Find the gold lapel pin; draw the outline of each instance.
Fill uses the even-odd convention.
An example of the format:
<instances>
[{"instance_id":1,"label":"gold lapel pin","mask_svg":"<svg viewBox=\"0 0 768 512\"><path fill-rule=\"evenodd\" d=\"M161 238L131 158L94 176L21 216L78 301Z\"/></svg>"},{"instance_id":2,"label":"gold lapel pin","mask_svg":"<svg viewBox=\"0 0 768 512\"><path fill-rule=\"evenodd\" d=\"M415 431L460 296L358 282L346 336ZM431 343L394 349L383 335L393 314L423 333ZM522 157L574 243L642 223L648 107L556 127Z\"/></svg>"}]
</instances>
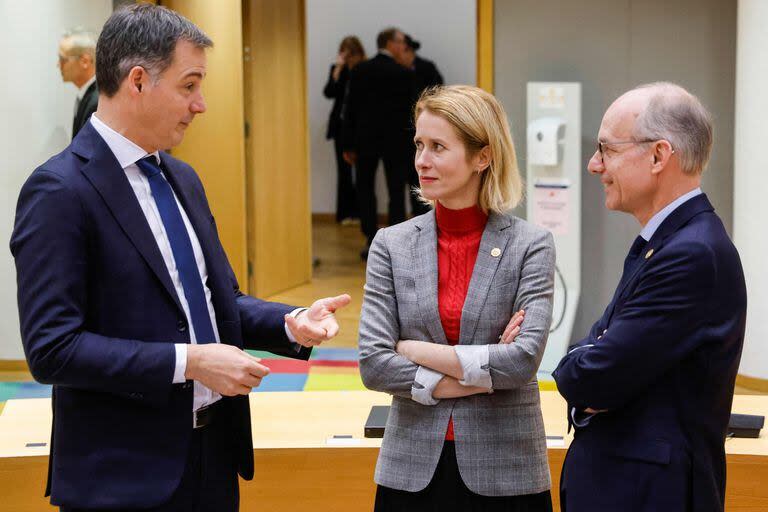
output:
<instances>
[{"instance_id":1,"label":"gold lapel pin","mask_svg":"<svg viewBox=\"0 0 768 512\"><path fill-rule=\"evenodd\" d=\"M649 259L653 254L654 253L654 249L649 249L645 256L645 259Z\"/></svg>"},{"instance_id":2,"label":"gold lapel pin","mask_svg":"<svg viewBox=\"0 0 768 512\"><path fill-rule=\"evenodd\" d=\"M498 248L493 248L491 251L491 255L492 257L496 257L500 256L501 252L502 251Z\"/></svg>"}]
</instances>

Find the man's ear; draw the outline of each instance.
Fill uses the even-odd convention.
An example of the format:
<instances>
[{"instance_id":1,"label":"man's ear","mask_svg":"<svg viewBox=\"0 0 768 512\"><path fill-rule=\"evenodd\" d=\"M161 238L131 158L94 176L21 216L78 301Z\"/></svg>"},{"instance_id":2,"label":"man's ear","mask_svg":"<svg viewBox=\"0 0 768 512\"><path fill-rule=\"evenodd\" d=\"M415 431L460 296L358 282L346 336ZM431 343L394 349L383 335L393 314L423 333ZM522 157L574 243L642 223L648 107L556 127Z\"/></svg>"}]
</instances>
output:
<instances>
[{"instance_id":1,"label":"man's ear","mask_svg":"<svg viewBox=\"0 0 768 512\"><path fill-rule=\"evenodd\" d=\"M653 144L652 153L652 167L651 169L653 174L658 174L666 167L670 159L675 152L671 145L668 141L662 139L662 140L657 141Z\"/></svg>"},{"instance_id":2,"label":"man's ear","mask_svg":"<svg viewBox=\"0 0 768 512\"><path fill-rule=\"evenodd\" d=\"M149 75L143 67L139 66L134 66L129 72L127 78L128 88L131 94L140 94L149 79Z\"/></svg>"}]
</instances>

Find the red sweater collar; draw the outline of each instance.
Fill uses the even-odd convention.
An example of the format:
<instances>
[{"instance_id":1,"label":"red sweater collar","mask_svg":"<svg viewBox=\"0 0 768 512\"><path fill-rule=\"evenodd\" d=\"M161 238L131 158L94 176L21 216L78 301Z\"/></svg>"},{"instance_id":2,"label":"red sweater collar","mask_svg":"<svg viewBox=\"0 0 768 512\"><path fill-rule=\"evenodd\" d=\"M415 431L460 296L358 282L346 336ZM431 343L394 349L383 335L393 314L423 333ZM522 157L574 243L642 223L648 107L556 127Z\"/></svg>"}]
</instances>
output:
<instances>
[{"instance_id":1,"label":"red sweater collar","mask_svg":"<svg viewBox=\"0 0 768 512\"><path fill-rule=\"evenodd\" d=\"M435 212L437 226L440 231L445 231L453 233L465 233L475 231L482 231L485 227L488 217L477 205L462 209L454 210L444 207L438 200Z\"/></svg>"}]
</instances>

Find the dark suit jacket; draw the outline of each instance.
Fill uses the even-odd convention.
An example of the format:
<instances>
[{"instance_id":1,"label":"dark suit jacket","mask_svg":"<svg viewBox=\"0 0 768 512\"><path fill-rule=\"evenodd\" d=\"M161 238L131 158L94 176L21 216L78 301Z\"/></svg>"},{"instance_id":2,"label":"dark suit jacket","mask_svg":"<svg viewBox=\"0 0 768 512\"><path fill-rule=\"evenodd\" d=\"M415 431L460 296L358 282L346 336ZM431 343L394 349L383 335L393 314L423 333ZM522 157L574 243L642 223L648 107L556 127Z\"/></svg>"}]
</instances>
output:
<instances>
[{"instance_id":1,"label":"dark suit jacket","mask_svg":"<svg viewBox=\"0 0 768 512\"><path fill-rule=\"evenodd\" d=\"M444 80L433 61L416 56L414 61L415 85L415 89L418 95L422 93L426 88L444 84Z\"/></svg>"},{"instance_id":2,"label":"dark suit jacket","mask_svg":"<svg viewBox=\"0 0 768 512\"><path fill-rule=\"evenodd\" d=\"M98 98L99 94L96 81L87 88L85 93L79 104L75 115L73 121L72 138L74 139L81 129L90 118L91 114L97 110L98 104Z\"/></svg>"},{"instance_id":3,"label":"dark suit jacket","mask_svg":"<svg viewBox=\"0 0 768 512\"><path fill-rule=\"evenodd\" d=\"M49 482L52 504L81 508L144 508L157 505L172 495L182 475L192 428L193 383L172 385L175 362L174 343L190 343L187 321L151 230L122 168L90 122L86 124L70 146L34 171L21 189L10 247L17 266L18 296L23 346L34 379L54 386L54 414ZM289 306L264 302L241 293L218 237L215 224L200 179L189 165L161 152L164 173L188 215L204 252L219 334L223 343L307 358L310 351L295 352L284 331L283 315L293 309ZM223 398L240 476L249 479L254 475L248 397Z\"/></svg>"},{"instance_id":4,"label":"dark suit jacket","mask_svg":"<svg viewBox=\"0 0 768 512\"><path fill-rule=\"evenodd\" d=\"M414 84L414 73L399 65L393 58L379 52L375 57L356 66L350 75L349 94L343 124L343 149L355 151L361 154L379 154L383 151L395 150L401 151L414 143L408 140L408 131L412 124L412 108Z\"/></svg>"},{"instance_id":5,"label":"dark suit jacket","mask_svg":"<svg viewBox=\"0 0 768 512\"><path fill-rule=\"evenodd\" d=\"M329 117L326 135L326 139L333 139L340 135L342 130L341 125L342 121L341 116L345 93L350 73L349 69L345 65L341 70L338 81L333 79L333 70L335 66L331 65L327 82L322 92L326 98L333 100L333 105Z\"/></svg>"},{"instance_id":6,"label":"dark suit jacket","mask_svg":"<svg viewBox=\"0 0 768 512\"><path fill-rule=\"evenodd\" d=\"M572 407L608 410L591 418L587 426L577 429L564 465L561 491L566 511L594 510L651 511L722 511L725 497L725 464L724 443L745 330L746 296L744 277L738 254L705 194L685 202L666 218L643 250L638 265L624 277L603 316L563 360L553 374L559 390Z\"/></svg>"}]
</instances>

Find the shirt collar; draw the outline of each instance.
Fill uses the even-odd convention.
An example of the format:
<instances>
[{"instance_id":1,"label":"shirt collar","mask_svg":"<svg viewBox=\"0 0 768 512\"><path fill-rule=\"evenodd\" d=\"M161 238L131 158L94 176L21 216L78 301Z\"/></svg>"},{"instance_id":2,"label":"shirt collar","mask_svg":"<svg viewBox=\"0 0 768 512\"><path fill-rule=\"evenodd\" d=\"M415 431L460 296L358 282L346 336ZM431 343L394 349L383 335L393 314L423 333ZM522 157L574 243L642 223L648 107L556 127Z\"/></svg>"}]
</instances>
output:
<instances>
[{"instance_id":1,"label":"shirt collar","mask_svg":"<svg viewBox=\"0 0 768 512\"><path fill-rule=\"evenodd\" d=\"M117 159L120 166L124 169L141 159L149 155L147 152L130 140L110 127L98 118L95 113L91 116L90 121L96 131L104 140ZM159 151L151 153L160 163Z\"/></svg>"},{"instance_id":2,"label":"shirt collar","mask_svg":"<svg viewBox=\"0 0 768 512\"><path fill-rule=\"evenodd\" d=\"M392 53L386 49L385 48L383 49L379 49L378 52L379 53L387 56L394 59L394 57Z\"/></svg>"},{"instance_id":3,"label":"shirt collar","mask_svg":"<svg viewBox=\"0 0 768 512\"><path fill-rule=\"evenodd\" d=\"M654 215L641 231L640 236L647 241L651 241L650 240L658 228L671 213L684 203L693 198L703 193L700 187L680 196Z\"/></svg>"},{"instance_id":4,"label":"shirt collar","mask_svg":"<svg viewBox=\"0 0 768 512\"><path fill-rule=\"evenodd\" d=\"M77 97L80 101L84 97L85 93L90 86L95 82L96 78L95 74L80 88L79 88L77 93Z\"/></svg>"}]
</instances>

